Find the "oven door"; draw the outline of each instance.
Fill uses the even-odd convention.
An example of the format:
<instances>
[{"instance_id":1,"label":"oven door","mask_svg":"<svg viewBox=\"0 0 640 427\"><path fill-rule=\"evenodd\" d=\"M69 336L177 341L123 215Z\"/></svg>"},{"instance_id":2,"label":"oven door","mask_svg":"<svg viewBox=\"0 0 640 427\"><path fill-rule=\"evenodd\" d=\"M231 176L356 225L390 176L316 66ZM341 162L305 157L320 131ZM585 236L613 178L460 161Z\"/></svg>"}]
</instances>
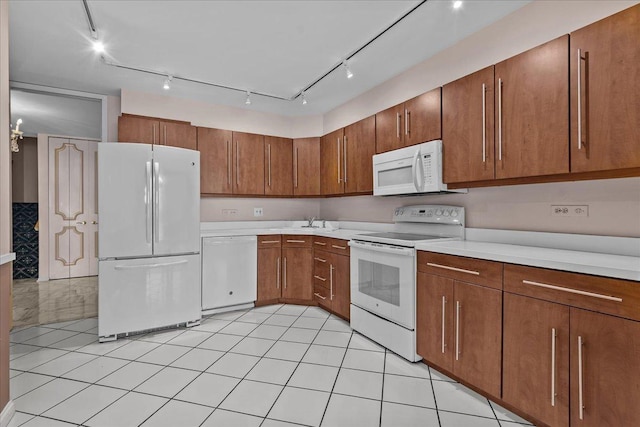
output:
<instances>
[{"instance_id":1,"label":"oven door","mask_svg":"<svg viewBox=\"0 0 640 427\"><path fill-rule=\"evenodd\" d=\"M415 249L357 241L350 241L351 251L351 300L352 304L411 330L415 329Z\"/></svg>"}]
</instances>

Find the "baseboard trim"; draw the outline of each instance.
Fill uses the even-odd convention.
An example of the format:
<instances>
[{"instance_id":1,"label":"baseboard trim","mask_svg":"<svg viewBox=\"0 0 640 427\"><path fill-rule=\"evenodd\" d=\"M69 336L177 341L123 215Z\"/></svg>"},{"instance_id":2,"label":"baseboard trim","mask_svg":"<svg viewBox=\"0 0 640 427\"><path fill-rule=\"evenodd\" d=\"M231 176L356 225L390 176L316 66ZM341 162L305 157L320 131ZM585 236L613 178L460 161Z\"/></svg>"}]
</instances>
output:
<instances>
[{"instance_id":1,"label":"baseboard trim","mask_svg":"<svg viewBox=\"0 0 640 427\"><path fill-rule=\"evenodd\" d=\"M11 420L15 413L15 406L12 400L9 400L0 414L0 427L8 427L9 424Z\"/></svg>"}]
</instances>

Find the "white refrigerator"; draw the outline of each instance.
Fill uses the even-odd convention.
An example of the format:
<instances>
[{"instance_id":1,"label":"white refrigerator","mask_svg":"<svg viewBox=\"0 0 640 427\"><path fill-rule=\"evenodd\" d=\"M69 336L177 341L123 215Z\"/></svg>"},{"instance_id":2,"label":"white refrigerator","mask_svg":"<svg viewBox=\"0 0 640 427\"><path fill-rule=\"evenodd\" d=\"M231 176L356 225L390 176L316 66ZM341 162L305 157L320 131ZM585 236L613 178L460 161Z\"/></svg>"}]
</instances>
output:
<instances>
[{"instance_id":1,"label":"white refrigerator","mask_svg":"<svg viewBox=\"0 0 640 427\"><path fill-rule=\"evenodd\" d=\"M115 340L121 334L170 326L199 324L201 316L200 268L200 157L197 151L164 146L132 143L99 143L98 148L99 286L98 334L101 341Z\"/></svg>"}]
</instances>

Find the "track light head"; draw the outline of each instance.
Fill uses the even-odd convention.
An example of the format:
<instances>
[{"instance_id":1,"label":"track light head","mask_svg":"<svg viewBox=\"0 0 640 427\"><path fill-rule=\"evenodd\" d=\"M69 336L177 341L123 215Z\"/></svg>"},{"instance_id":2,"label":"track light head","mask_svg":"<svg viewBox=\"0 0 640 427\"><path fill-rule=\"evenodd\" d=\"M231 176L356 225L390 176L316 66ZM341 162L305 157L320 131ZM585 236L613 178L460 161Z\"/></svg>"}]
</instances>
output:
<instances>
[{"instance_id":1,"label":"track light head","mask_svg":"<svg viewBox=\"0 0 640 427\"><path fill-rule=\"evenodd\" d=\"M171 86L171 82L173 77L169 75L168 75L166 79L164 80L163 89L166 90L170 90Z\"/></svg>"},{"instance_id":2,"label":"track light head","mask_svg":"<svg viewBox=\"0 0 640 427\"><path fill-rule=\"evenodd\" d=\"M94 50L94 51L101 54L105 52L105 47L103 43L99 40L95 40L92 42L92 46Z\"/></svg>"},{"instance_id":3,"label":"track light head","mask_svg":"<svg viewBox=\"0 0 640 427\"><path fill-rule=\"evenodd\" d=\"M250 91L247 90L246 93L246 97L245 104L247 105L251 105L251 102Z\"/></svg>"},{"instance_id":4,"label":"track light head","mask_svg":"<svg viewBox=\"0 0 640 427\"><path fill-rule=\"evenodd\" d=\"M346 74L347 79L349 79L353 78L354 75L350 68L350 67L346 59L345 59L342 64L344 66Z\"/></svg>"},{"instance_id":5,"label":"track light head","mask_svg":"<svg viewBox=\"0 0 640 427\"><path fill-rule=\"evenodd\" d=\"M306 95L305 92L302 92L302 105L306 105L307 103Z\"/></svg>"},{"instance_id":6,"label":"track light head","mask_svg":"<svg viewBox=\"0 0 640 427\"><path fill-rule=\"evenodd\" d=\"M453 2L453 8L456 9L460 9L462 7L462 3L464 3L460 0L457 0Z\"/></svg>"}]
</instances>

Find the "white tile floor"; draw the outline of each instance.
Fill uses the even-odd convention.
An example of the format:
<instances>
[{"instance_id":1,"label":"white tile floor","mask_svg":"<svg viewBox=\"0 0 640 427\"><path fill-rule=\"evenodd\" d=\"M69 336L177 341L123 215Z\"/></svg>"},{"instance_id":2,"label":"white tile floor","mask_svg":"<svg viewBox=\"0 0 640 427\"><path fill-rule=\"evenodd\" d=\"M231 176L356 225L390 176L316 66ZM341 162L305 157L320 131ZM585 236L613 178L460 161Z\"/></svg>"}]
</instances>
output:
<instances>
[{"instance_id":1,"label":"white tile floor","mask_svg":"<svg viewBox=\"0 0 640 427\"><path fill-rule=\"evenodd\" d=\"M316 426L366 427L370 426L513 427L529 423L420 362L412 364L353 331L347 323L316 307L274 305L212 316L190 330L166 330L101 344L97 343L96 318L21 329L11 334L11 396L18 410L9 427L65 426L76 425L93 427L150 426L253 426L257 427Z\"/></svg>"}]
</instances>

